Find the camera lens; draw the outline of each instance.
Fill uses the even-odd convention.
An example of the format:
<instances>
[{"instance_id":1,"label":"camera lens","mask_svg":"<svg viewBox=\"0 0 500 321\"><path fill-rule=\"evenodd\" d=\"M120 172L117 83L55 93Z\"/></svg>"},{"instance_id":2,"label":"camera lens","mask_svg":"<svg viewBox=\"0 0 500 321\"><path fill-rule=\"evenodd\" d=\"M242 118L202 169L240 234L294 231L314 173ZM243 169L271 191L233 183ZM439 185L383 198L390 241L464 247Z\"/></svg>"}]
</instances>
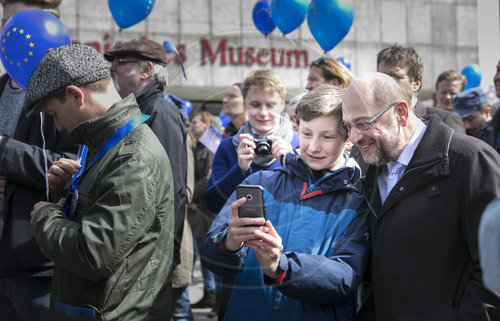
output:
<instances>
[{"instance_id":1,"label":"camera lens","mask_svg":"<svg viewBox=\"0 0 500 321\"><path fill-rule=\"evenodd\" d=\"M251 194L247 194L246 197L247 200L250 201L252 200L252 195Z\"/></svg>"}]
</instances>

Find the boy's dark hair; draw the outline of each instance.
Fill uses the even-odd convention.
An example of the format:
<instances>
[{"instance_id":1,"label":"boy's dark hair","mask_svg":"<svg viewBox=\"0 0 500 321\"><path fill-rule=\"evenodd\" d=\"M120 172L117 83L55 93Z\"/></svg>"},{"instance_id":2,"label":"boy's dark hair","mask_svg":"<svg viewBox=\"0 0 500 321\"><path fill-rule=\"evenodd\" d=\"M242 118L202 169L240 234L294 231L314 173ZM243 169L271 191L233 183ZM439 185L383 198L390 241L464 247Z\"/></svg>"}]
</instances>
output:
<instances>
[{"instance_id":1,"label":"boy's dark hair","mask_svg":"<svg viewBox=\"0 0 500 321\"><path fill-rule=\"evenodd\" d=\"M418 54L413 47L403 47L399 45L395 44L380 51L377 55L377 69L382 61L387 64L392 65L397 64L401 64L408 68L408 73L411 81L415 82L423 77L423 60Z\"/></svg>"}]
</instances>

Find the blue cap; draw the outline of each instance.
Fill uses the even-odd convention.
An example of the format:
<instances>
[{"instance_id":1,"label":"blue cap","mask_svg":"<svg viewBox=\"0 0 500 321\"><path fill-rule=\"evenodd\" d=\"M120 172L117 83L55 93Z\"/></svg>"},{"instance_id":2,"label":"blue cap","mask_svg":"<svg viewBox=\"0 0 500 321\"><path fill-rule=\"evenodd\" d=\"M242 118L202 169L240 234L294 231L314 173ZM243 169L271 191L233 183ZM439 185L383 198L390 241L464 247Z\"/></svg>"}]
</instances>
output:
<instances>
[{"instance_id":1,"label":"blue cap","mask_svg":"<svg viewBox=\"0 0 500 321\"><path fill-rule=\"evenodd\" d=\"M468 89L462 92L455 96L454 101L455 111L463 118L470 116L476 109L479 105L483 104L488 103L487 97L483 90L479 86L474 88Z\"/></svg>"}]
</instances>

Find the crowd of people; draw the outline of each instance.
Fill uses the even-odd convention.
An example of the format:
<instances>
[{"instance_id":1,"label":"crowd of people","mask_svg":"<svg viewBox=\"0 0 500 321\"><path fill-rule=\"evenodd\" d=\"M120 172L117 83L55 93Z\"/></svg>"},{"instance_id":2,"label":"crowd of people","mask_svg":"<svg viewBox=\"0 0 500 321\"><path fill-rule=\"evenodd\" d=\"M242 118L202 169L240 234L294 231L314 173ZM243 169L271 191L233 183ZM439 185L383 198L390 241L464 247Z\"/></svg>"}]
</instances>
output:
<instances>
[{"instance_id":1,"label":"crowd of people","mask_svg":"<svg viewBox=\"0 0 500 321\"><path fill-rule=\"evenodd\" d=\"M32 74L27 91L19 87L7 74L0 77L0 179L1 220L0 230L0 320L17 321L67 320L194 320L192 308L210 308L210 318L230 320L500 320L500 112L494 111L481 87L466 89L466 79L454 70L443 71L436 80L435 106L426 106L417 98L422 82L424 62L414 48L392 45L377 53L377 70L355 78L342 62L325 56L310 63L305 92L295 96L286 107L286 86L273 70L254 70L238 83L229 84L222 105L231 122L219 131L223 139L214 153L204 141L204 133L220 126L217 117L203 110L187 115L181 99L165 99L167 55L164 48L154 40L142 39L122 42L102 54L87 45L73 44L49 49ZM57 14L61 0L1 0L4 10L3 24L14 13L33 7ZM258 186L262 192L262 216L240 217L240 210L251 204L252 197L238 197L236 191L239 185ZM194 262L200 259L203 279L203 298L192 304L189 295ZM500 99L500 60L493 81Z\"/></svg>"}]
</instances>

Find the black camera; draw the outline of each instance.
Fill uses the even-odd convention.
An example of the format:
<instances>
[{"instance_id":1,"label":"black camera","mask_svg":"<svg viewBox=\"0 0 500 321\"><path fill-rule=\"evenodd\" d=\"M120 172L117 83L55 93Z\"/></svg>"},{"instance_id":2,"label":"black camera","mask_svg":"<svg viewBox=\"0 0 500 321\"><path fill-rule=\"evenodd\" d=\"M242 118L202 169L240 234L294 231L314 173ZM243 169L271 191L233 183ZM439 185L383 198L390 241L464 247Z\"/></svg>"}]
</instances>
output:
<instances>
[{"instance_id":1,"label":"black camera","mask_svg":"<svg viewBox=\"0 0 500 321\"><path fill-rule=\"evenodd\" d=\"M254 140L253 140L256 146L256 148L254 150L257 156L266 156L270 154L271 154L272 141L264 138L265 139L258 139L254 138Z\"/></svg>"}]
</instances>

